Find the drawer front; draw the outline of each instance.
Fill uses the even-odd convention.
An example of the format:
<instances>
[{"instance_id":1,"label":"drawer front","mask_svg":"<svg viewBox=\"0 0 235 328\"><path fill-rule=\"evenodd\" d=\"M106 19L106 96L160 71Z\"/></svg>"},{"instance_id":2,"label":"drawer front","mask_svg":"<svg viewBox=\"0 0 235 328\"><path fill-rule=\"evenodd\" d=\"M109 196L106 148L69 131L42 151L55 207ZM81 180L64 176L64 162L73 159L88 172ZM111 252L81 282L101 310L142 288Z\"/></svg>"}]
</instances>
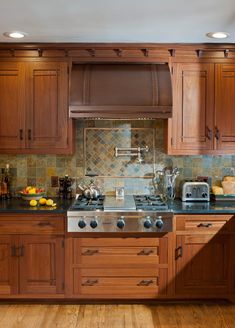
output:
<instances>
[{"instance_id":1,"label":"drawer front","mask_svg":"<svg viewBox=\"0 0 235 328\"><path fill-rule=\"evenodd\" d=\"M179 215L177 216L176 217L176 229L177 231L198 232L215 233L219 231L225 232L226 231L231 231L232 229L233 224L232 215Z\"/></svg>"},{"instance_id":2,"label":"drawer front","mask_svg":"<svg viewBox=\"0 0 235 328\"><path fill-rule=\"evenodd\" d=\"M64 234L64 219L60 217L56 218L49 218L43 217L37 218L33 217L31 218L23 219L19 218L18 220L0 220L0 230L1 234Z\"/></svg>"},{"instance_id":3,"label":"drawer front","mask_svg":"<svg viewBox=\"0 0 235 328\"><path fill-rule=\"evenodd\" d=\"M155 247L159 246L159 238L81 238L81 246L99 246L103 247L114 246L116 247L120 246L121 247L128 246L139 247L137 246L144 247Z\"/></svg>"},{"instance_id":4,"label":"drawer front","mask_svg":"<svg viewBox=\"0 0 235 328\"><path fill-rule=\"evenodd\" d=\"M79 270L81 274L82 277L104 276L107 277L157 277L159 274L159 269L155 267L131 268L126 268L120 267L122 268L109 268L104 267L100 268L82 268Z\"/></svg>"},{"instance_id":5,"label":"drawer front","mask_svg":"<svg viewBox=\"0 0 235 328\"><path fill-rule=\"evenodd\" d=\"M214 231L218 231L222 229L223 227L223 230L227 230L224 228L226 228L225 226L227 222L228 221L222 220L186 220L185 225L185 230L188 231L209 231L207 232Z\"/></svg>"},{"instance_id":6,"label":"drawer front","mask_svg":"<svg viewBox=\"0 0 235 328\"><path fill-rule=\"evenodd\" d=\"M155 265L159 264L159 260L158 247L97 247L81 247L81 251L80 264L83 266L104 266L108 267L112 266L116 266L123 267L121 266L144 265Z\"/></svg>"},{"instance_id":7,"label":"drawer front","mask_svg":"<svg viewBox=\"0 0 235 328\"><path fill-rule=\"evenodd\" d=\"M116 296L134 298L148 297L152 298L158 295L158 279L155 275L155 277L99 277L95 276L93 277L82 277L80 291L81 289L81 295L85 295L106 296Z\"/></svg>"}]
</instances>

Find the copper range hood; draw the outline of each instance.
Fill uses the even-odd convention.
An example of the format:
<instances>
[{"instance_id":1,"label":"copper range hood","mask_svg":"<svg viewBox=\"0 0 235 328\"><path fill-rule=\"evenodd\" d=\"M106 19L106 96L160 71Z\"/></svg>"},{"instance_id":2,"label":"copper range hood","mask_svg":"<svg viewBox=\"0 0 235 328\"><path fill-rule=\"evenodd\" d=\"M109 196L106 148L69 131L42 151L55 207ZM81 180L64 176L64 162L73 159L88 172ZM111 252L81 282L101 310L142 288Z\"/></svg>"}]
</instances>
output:
<instances>
[{"instance_id":1,"label":"copper range hood","mask_svg":"<svg viewBox=\"0 0 235 328\"><path fill-rule=\"evenodd\" d=\"M172 98L171 77L168 64L127 64L121 63L93 64L72 64L70 87L70 95L69 114L71 118L90 118L119 119L135 119L168 118L172 116Z\"/></svg>"}]
</instances>

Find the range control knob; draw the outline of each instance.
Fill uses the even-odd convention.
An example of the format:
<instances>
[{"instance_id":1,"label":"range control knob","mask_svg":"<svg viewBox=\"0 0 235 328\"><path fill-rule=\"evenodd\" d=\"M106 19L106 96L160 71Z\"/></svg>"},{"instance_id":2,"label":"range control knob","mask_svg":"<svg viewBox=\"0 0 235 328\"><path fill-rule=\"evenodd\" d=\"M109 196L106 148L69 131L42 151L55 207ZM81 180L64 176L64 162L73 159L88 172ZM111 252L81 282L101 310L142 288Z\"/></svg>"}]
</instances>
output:
<instances>
[{"instance_id":1,"label":"range control knob","mask_svg":"<svg viewBox=\"0 0 235 328\"><path fill-rule=\"evenodd\" d=\"M203 192L202 195L203 198L205 198L209 195L205 192Z\"/></svg>"},{"instance_id":2,"label":"range control knob","mask_svg":"<svg viewBox=\"0 0 235 328\"><path fill-rule=\"evenodd\" d=\"M191 192L187 192L186 195L187 198L190 198L192 196Z\"/></svg>"},{"instance_id":3,"label":"range control knob","mask_svg":"<svg viewBox=\"0 0 235 328\"><path fill-rule=\"evenodd\" d=\"M124 217L121 216L118 220L117 222L117 226L119 229L123 229L125 226L125 222Z\"/></svg>"},{"instance_id":4,"label":"range control knob","mask_svg":"<svg viewBox=\"0 0 235 328\"><path fill-rule=\"evenodd\" d=\"M144 222L144 228L149 229L152 227L152 222L150 217L148 216L147 216Z\"/></svg>"},{"instance_id":5,"label":"range control knob","mask_svg":"<svg viewBox=\"0 0 235 328\"><path fill-rule=\"evenodd\" d=\"M94 219L90 221L90 226L93 230L94 229L98 226L98 224L97 220Z\"/></svg>"},{"instance_id":6,"label":"range control knob","mask_svg":"<svg viewBox=\"0 0 235 328\"><path fill-rule=\"evenodd\" d=\"M161 216L157 217L157 220L155 222L155 224L156 228L161 229L162 228L164 224Z\"/></svg>"},{"instance_id":7,"label":"range control knob","mask_svg":"<svg viewBox=\"0 0 235 328\"><path fill-rule=\"evenodd\" d=\"M78 227L82 229L86 227L86 222L82 219L80 219L78 223Z\"/></svg>"}]
</instances>

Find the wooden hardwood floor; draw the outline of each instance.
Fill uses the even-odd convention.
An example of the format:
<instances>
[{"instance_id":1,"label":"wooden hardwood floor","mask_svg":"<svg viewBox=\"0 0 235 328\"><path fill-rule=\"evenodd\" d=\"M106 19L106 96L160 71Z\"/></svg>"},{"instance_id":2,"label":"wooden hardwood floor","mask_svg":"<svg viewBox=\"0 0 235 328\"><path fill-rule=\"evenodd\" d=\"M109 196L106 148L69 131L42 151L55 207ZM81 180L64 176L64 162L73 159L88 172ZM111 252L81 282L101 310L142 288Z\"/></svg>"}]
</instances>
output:
<instances>
[{"instance_id":1,"label":"wooden hardwood floor","mask_svg":"<svg viewBox=\"0 0 235 328\"><path fill-rule=\"evenodd\" d=\"M0 305L0 327L3 328L157 328L235 328L235 305L229 304L162 304L160 305Z\"/></svg>"}]
</instances>

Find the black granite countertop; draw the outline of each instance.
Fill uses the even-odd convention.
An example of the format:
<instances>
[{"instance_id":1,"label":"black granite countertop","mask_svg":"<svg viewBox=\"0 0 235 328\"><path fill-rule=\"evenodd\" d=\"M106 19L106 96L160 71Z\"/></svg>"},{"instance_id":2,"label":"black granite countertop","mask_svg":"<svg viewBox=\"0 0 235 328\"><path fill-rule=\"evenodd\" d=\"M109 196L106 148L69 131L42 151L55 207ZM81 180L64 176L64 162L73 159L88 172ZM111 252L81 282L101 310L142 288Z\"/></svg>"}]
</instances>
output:
<instances>
[{"instance_id":1,"label":"black granite countertop","mask_svg":"<svg viewBox=\"0 0 235 328\"><path fill-rule=\"evenodd\" d=\"M169 207L172 211L173 209L174 214L235 214L235 201L227 201L229 202L224 201L220 202L216 201L206 202L183 202L179 199L175 199L174 201L169 202Z\"/></svg>"},{"instance_id":2,"label":"black granite countertop","mask_svg":"<svg viewBox=\"0 0 235 328\"><path fill-rule=\"evenodd\" d=\"M19 198L11 198L13 199L5 200L0 200L0 214L3 213L30 213L28 214L42 213L49 214L47 213L54 214L66 214L67 211L69 207L74 200L75 199L69 200L64 200L60 198L52 198L54 202L54 203L58 204L54 207L44 206L38 206L34 207L30 206L28 201L25 201Z\"/></svg>"},{"instance_id":3,"label":"black granite countertop","mask_svg":"<svg viewBox=\"0 0 235 328\"><path fill-rule=\"evenodd\" d=\"M235 214L235 202L183 202L179 199L175 199L174 201L169 202L169 208L176 214ZM58 205L56 207L40 206L33 207L29 206L29 202L18 198L14 198L9 200L0 200L0 213L37 213L66 214L67 210L71 205L74 199L70 200L64 200L60 198L53 198L54 202Z\"/></svg>"}]
</instances>

